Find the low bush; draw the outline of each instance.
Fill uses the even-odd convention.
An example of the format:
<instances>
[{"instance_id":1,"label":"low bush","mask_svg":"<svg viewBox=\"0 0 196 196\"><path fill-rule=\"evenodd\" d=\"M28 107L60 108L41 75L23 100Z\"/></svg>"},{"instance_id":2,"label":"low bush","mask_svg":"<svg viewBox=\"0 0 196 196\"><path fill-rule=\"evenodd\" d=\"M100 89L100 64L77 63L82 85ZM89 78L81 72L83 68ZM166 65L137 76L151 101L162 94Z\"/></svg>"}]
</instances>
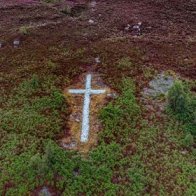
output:
<instances>
[{"instance_id":1,"label":"low bush","mask_svg":"<svg viewBox=\"0 0 196 196\"><path fill-rule=\"evenodd\" d=\"M196 112L196 101L195 96L191 94L190 90L180 81L176 81L173 86L169 91L168 96L168 111L173 114L176 118L184 123L184 127L186 131L192 133L190 134L196 135Z\"/></svg>"},{"instance_id":2,"label":"low bush","mask_svg":"<svg viewBox=\"0 0 196 196\"><path fill-rule=\"evenodd\" d=\"M114 141L118 143L124 143L129 137L129 135L131 132L136 126L137 121L140 115L140 108L137 103L135 98L134 93L135 88L132 81L128 80L124 80L120 86L121 92L122 92L121 96L116 99L113 103L109 103L101 112L100 117L104 125L104 129L100 134L100 142L104 142L109 143L112 141Z\"/></svg>"},{"instance_id":3,"label":"low bush","mask_svg":"<svg viewBox=\"0 0 196 196\"><path fill-rule=\"evenodd\" d=\"M61 118L61 113L65 113L68 112L66 101L63 95L59 90L54 87L53 86L48 93L48 89L44 89L45 82L40 82L39 76L34 75L30 80L26 80L15 89L14 89L12 98L8 99L6 104L3 109L0 110L1 120L0 120L2 132L24 134L31 134L37 136L41 138L54 138L56 134L58 134L61 130L61 126L63 126L63 121ZM40 97L40 93L42 96Z\"/></svg>"},{"instance_id":4,"label":"low bush","mask_svg":"<svg viewBox=\"0 0 196 196\"><path fill-rule=\"evenodd\" d=\"M171 110L173 112L181 118L181 117L183 118L189 115L189 111L190 97L187 89L185 89L185 87L181 81L176 81L169 91L168 96L168 106Z\"/></svg>"},{"instance_id":5,"label":"low bush","mask_svg":"<svg viewBox=\"0 0 196 196\"><path fill-rule=\"evenodd\" d=\"M127 69L125 68L130 68L134 66L131 60L131 58L127 57L123 57L125 58L122 58L118 61L116 65L117 67L118 68L122 70Z\"/></svg>"},{"instance_id":6,"label":"low bush","mask_svg":"<svg viewBox=\"0 0 196 196\"><path fill-rule=\"evenodd\" d=\"M184 146L187 147L191 147L194 143L194 138L191 134L187 134L183 141Z\"/></svg>"},{"instance_id":7,"label":"low bush","mask_svg":"<svg viewBox=\"0 0 196 196\"><path fill-rule=\"evenodd\" d=\"M19 32L24 35L28 35L30 32L30 27L26 26L23 26L19 28Z\"/></svg>"}]
</instances>

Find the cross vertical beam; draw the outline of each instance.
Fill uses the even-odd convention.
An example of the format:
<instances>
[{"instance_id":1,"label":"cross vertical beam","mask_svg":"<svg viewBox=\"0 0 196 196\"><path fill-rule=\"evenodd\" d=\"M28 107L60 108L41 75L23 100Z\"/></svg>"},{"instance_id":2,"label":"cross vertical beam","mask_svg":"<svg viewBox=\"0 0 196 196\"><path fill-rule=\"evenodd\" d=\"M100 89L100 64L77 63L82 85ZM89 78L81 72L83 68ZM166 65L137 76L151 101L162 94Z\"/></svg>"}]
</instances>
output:
<instances>
[{"instance_id":1,"label":"cross vertical beam","mask_svg":"<svg viewBox=\"0 0 196 196\"><path fill-rule=\"evenodd\" d=\"M86 80L86 90L84 99L83 114L82 129L81 138L81 142L86 142L88 141L89 129L89 114L90 102L90 98L91 82L91 75L89 75L91 74L87 75Z\"/></svg>"}]
</instances>

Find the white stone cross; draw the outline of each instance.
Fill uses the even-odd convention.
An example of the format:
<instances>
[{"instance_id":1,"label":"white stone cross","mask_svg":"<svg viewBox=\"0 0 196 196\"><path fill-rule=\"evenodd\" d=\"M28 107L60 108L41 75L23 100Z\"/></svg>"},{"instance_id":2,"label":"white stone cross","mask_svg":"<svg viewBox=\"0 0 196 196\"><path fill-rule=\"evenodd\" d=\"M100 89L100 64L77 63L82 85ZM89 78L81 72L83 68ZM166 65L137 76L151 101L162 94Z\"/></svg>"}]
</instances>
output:
<instances>
[{"instance_id":1,"label":"white stone cross","mask_svg":"<svg viewBox=\"0 0 196 196\"><path fill-rule=\"evenodd\" d=\"M81 138L81 142L86 142L88 141L89 129L89 119L90 101L90 96L94 94L96 95L105 93L105 90L95 90L91 89L91 81L92 77L91 74L88 74L86 77L86 84L85 89L71 89L70 88L69 93L76 94L84 94L84 99L83 112L82 127Z\"/></svg>"}]
</instances>

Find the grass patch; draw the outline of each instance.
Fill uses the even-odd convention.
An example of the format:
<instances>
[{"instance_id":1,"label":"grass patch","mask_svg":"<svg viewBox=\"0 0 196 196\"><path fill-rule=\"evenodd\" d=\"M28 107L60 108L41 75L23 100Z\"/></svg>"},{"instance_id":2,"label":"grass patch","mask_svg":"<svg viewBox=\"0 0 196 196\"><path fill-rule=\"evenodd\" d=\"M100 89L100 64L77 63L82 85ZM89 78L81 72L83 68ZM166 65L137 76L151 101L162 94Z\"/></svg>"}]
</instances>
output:
<instances>
[{"instance_id":1,"label":"grass patch","mask_svg":"<svg viewBox=\"0 0 196 196\"><path fill-rule=\"evenodd\" d=\"M2 110L0 111L1 115L1 125L2 129L8 133L17 133L21 134L25 133L27 134L36 135L42 138L53 138L58 132L59 134L60 129L63 125L63 121L61 120L59 111L66 114L67 108L66 103L62 94L59 90L54 88L49 92L45 93L45 95L41 97L39 95L44 93L43 87L44 85L39 80L38 76L33 76L32 79L25 81L17 88L13 90L14 95L9 99Z\"/></svg>"},{"instance_id":2,"label":"grass patch","mask_svg":"<svg viewBox=\"0 0 196 196\"><path fill-rule=\"evenodd\" d=\"M64 98L55 84L57 81L53 75L48 75L44 79L37 75L33 75L30 79L24 81L17 87L13 91L1 109L1 117L0 148L4 150L0 150L0 195L5 192L5 188L9 183L10 187L6 189L6 195L25 195L37 187L45 185L51 186L60 191L61 195L99 195L103 194L110 195L140 195L147 194L152 195L157 194L186 194L190 195L195 193L195 179L193 178L195 171L193 153L188 156L182 154L181 149L185 145L193 141L188 137L184 142L184 134L182 126L173 121L161 124L156 123L150 126L148 121L142 118L142 109L138 104L135 95L135 86L132 80L128 78L122 80L118 85L120 96L100 111L100 118L103 123L103 129L100 133L97 147L91 150L87 157L83 157L76 152L66 151L59 147L53 140L61 131L69 111Z\"/></svg>"},{"instance_id":3,"label":"grass patch","mask_svg":"<svg viewBox=\"0 0 196 196\"><path fill-rule=\"evenodd\" d=\"M137 104L134 94L134 86L132 81L124 79L120 87L122 92L122 96L119 97L115 102L116 103L111 103L101 111L101 118L104 125L104 129L100 134L100 142L105 141L103 142L109 143L112 141L120 142L125 143L129 137L129 134L136 128L136 124L140 114L140 109L138 105Z\"/></svg>"},{"instance_id":4,"label":"grass patch","mask_svg":"<svg viewBox=\"0 0 196 196\"><path fill-rule=\"evenodd\" d=\"M30 27L26 26L21 26L19 29L19 33L24 34L22 35L26 35L30 34Z\"/></svg>"},{"instance_id":5,"label":"grass patch","mask_svg":"<svg viewBox=\"0 0 196 196\"><path fill-rule=\"evenodd\" d=\"M133 63L132 63L130 58L129 57L125 57L121 59L117 62L116 67L117 65L117 68L124 70L122 69L130 68L134 66Z\"/></svg>"}]
</instances>

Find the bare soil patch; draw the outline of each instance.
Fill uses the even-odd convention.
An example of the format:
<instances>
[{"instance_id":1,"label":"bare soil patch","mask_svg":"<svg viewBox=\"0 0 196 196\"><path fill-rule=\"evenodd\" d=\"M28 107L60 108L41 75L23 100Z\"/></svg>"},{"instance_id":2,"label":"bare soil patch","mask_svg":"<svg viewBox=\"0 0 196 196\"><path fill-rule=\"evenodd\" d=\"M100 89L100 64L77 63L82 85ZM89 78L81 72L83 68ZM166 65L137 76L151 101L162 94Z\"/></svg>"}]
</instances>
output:
<instances>
[{"instance_id":1,"label":"bare soil patch","mask_svg":"<svg viewBox=\"0 0 196 196\"><path fill-rule=\"evenodd\" d=\"M28 26L35 27L30 30L30 36L25 37L24 45L21 50L26 50L26 46L30 44L33 48L32 40L42 43L47 47L51 44L55 46L62 44L68 44L78 48L85 46L89 48L102 40L109 38L115 41L118 38L126 38L128 41L125 47L138 48L146 54L140 57L143 63L158 70L164 70L171 69L187 77L193 78L195 75L195 33L195 26L194 22L195 16L195 3L192 1L164 1L164 2L148 0L149 1L97 1L96 7L93 11L89 8L83 12L81 16L76 18L62 14L56 4L52 4L30 3L30 1L11 1L16 6L6 6L9 1L3 2L4 7L0 6L0 39L9 42L16 37L20 37L19 29L23 26L28 27ZM136 38L124 31L124 27L128 24L134 24L138 22L142 22L142 35ZM70 4L74 5L81 2L64 1L64 4ZM89 18L96 22L93 26L88 23ZM104 50L100 45L100 49ZM5 52L10 53L6 49Z\"/></svg>"}]
</instances>

